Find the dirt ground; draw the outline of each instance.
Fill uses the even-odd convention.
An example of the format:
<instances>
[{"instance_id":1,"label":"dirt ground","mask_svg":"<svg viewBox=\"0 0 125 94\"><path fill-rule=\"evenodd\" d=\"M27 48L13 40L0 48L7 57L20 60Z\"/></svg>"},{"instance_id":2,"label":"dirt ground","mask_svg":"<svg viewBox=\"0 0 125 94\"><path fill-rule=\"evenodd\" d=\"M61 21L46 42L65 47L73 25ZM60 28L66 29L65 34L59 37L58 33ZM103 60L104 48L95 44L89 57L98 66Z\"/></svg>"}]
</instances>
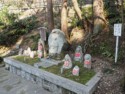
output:
<instances>
[{"instance_id":1,"label":"dirt ground","mask_svg":"<svg viewBox=\"0 0 125 94\"><path fill-rule=\"evenodd\" d=\"M125 92L123 92L123 84L124 86L123 82L123 78L125 77L125 63L122 62L121 64L116 64L116 65L113 63L108 62L104 60L97 58L93 58L93 62L92 66L95 71L100 71L102 75L102 77L96 90L94 94L125 94Z\"/></svg>"}]
</instances>

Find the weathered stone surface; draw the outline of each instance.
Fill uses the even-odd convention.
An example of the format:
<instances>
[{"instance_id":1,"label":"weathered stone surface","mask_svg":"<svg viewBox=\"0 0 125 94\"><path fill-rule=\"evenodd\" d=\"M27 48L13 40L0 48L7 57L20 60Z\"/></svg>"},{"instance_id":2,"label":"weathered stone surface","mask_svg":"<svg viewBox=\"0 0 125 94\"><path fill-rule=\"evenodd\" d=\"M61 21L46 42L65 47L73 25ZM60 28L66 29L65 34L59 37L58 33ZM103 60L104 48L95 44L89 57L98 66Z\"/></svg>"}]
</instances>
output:
<instances>
[{"instance_id":1,"label":"weathered stone surface","mask_svg":"<svg viewBox=\"0 0 125 94\"><path fill-rule=\"evenodd\" d=\"M35 62L34 67L38 68L41 67L46 68L50 67L54 65L57 65L63 61L61 61L52 59L48 58L50 59L46 58L41 58L41 60L40 58L41 62L36 63Z\"/></svg>"},{"instance_id":2,"label":"weathered stone surface","mask_svg":"<svg viewBox=\"0 0 125 94\"><path fill-rule=\"evenodd\" d=\"M47 28L43 27L39 27L38 29L39 31L41 40L46 41L46 36Z\"/></svg>"},{"instance_id":3,"label":"weathered stone surface","mask_svg":"<svg viewBox=\"0 0 125 94\"><path fill-rule=\"evenodd\" d=\"M53 66L55 64L43 62L37 62L39 63L36 63L35 62L34 67L39 68L41 67L46 68Z\"/></svg>"},{"instance_id":4,"label":"weathered stone surface","mask_svg":"<svg viewBox=\"0 0 125 94\"><path fill-rule=\"evenodd\" d=\"M58 54L60 54L63 46L64 44L65 43L66 43L65 35L64 32L58 29L53 29L49 36L48 40L49 50L49 55L52 56Z\"/></svg>"}]
</instances>

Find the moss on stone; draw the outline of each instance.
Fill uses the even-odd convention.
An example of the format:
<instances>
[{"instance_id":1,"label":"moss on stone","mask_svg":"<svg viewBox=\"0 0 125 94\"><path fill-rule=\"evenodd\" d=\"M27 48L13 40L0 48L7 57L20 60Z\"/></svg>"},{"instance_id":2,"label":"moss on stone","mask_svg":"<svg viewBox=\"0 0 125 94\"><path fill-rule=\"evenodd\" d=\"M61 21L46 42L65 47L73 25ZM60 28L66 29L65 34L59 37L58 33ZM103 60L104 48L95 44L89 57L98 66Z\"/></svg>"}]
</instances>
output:
<instances>
[{"instance_id":1,"label":"moss on stone","mask_svg":"<svg viewBox=\"0 0 125 94\"><path fill-rule=\"evenodd\" d=\"M39 68L49 72L53 73L59 76L61 76L65 78L67 78L74 81L78 82L82 84L84 84L90 80L95 74L95 72L93 70L87 69L83 67L83 63L77 62L73 62L73 67L70 69L64 70L64 71L61 75L61 71L60 71L63 64L64 63L61 63L57 65L47 68L41 68L43 67ZM15 59L30 65L35 65L33 64L39 61L39 59L37 57L33 58L28 57L24 56L18 56L13 59ZM72 70L75 65L76 65L80 67L80 71L79 76L76 76L72 75ZM25 61L24 59L25 57Z\"/></svg>"},{"instance_id":2,"label":"moss on stone","mask_svg":"<svg viewBox=\"0 0 125 94\"><path fill-rule=\"evenodd\" d=\"M39 58L36 57L32 58L28 57L30 56L18 56L13 58L15 59L22 62L33 66L34 64L35 63L40 61Z\"/></svg>"},{"instance_id":3,"label":"moss on stone","mask_svg":"<svg viewBox=\"0 0 125 94\"><path fill-rule=\"evenodd\" d=\"M73 62L73 66L72 69L63 70L65 71L61 74L61 71L60 71L63 64L62 63L56 66L51 66L53 67L48 68L44 69L46 68L43 69L47 71L55 74L69 79L80 83L83 84L84 84L90 80L95 74L96 73L92 70L91 70L84 68L82 63L78 62ZM80 67L80 71L79 76L76 76L72 75L72 70L75 65L79 66Z\"/></svg>"}]
</instances>

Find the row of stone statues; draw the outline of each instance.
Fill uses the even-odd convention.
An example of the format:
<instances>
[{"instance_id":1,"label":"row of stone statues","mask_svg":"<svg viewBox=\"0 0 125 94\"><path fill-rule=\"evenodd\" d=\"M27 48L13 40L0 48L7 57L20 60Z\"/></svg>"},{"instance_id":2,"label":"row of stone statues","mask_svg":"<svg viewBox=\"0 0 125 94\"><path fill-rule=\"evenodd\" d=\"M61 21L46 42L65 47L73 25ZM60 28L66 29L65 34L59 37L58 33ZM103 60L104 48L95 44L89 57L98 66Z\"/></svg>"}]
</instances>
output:
<instances>
[{"instance_id":1,"label":"row of stone statues","mask_svg":"<svg viewBox=\"0 0 125 94\"><path fill-rule=\"evenodd\" d=\"M85 68L91 69L91 55L89 54L85 54L84 59L84 63L83 61L83 55L81 46L78 46L76 49L74 57L74 61L79 61L77 62L82 64L83 64ZM66 69L71 69L73 64L72 65L72 61L69 55L67 54L66 54L64 59L64 63L62 67L61 68L61 73L63 73L63 70ZM73 68L72 73L74 75L78 76L79 74L79 70L80 70L78 66L77 67L77 63L76 66ZM83 62L83 63L82 63L82 62Z\"/></svg>"},{"instance_id":2,"label":"row of stone statues","mask_svg":"<svg viewBox=\"0 0 125 94\"><path fill-rule=\"evenodd\" d=\"M48 54L50 58L54 56L57 57L61 54L62 48L64 44L65 42L66 44L66 40L64 32L60 31L62 30L57 29L53 29L48 38L48 42L49 50L48 48L49 53ZM82 47L80 46L78 46L75 51L74 58L74 60L72 60L68 54L66 54L64 60L63 59L64 63L63 66L61 68L61 73L63 73L63 70L66 69L71 69L73 64L72 65L72 61L78 61L79 63L83 63L82 62L84 63L84 67L89 68L87 69L91 69L91 55L87 54L84 57L84 62L83 62L83 58ZM23 51L23 55L30 56L32 58L35 56L33 55L37 53L39 59L44 58L45 54L46 51L44 42L43 38L40 38L38 42L38 47L37 52L31 51L31 50L28 46L28 49ZM79 69L80 70L78 66L77 65L73 68L72 73L73 75L77 75L78 77L79 73ZM19 52L19 54L22 53L22 48ZM40 34L42 34L41 32Z\"/></svg>"}]
</instances>

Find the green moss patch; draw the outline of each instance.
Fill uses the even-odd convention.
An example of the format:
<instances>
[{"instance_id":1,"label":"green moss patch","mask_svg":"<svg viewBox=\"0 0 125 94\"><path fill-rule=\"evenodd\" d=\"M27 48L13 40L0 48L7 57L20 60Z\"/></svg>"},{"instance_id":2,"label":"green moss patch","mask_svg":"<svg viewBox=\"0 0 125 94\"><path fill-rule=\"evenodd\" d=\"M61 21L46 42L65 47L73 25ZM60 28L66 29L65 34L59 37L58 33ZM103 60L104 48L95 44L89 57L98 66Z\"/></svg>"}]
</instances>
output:
<instances>
[{"instance_id":1,"label":"green moss patch","mask_svg":"<svg viewBox=\"0 0 125 94\"><path fill-rule=\"evenodd\" d=\"M90 80L95 74L96 73L92 70L87 69L82 66L84 65L78 62L73 62L73 66L72 69L68 69L64 70L64 71L61 75L61 71L60 71L63 64L63 63L60 64L56 66L53 66L49 68L44 68L44 70L45 70L58 75L69 79L80 83L84 84ZM75 65L79 66L80 70L79 76L76 76L72 75L72 70Z\"/></svg>"},{"instance_id":2,"label":"green moss patch","mask_svg":"<svg viewBox=\"0 0 125 94\"><path fill-rule=\"evenodd\" d=\"M30 56L18 56L13 58L15 59L22 62L33 66L34 64L35 63L40 61L39 58L36 57L32 58L28 57Z\"/></svg>"},{"instance_id":3,"label":"green moss patch","mask_svg":"<svg viewBox=\"0 0 125 94\"><path fill-rule=\"evenodd\" d=\"M57 65L47 68L41 68L43 67L39 68L49 72L56 74L56 75L64 77L69 79L80 83L83 84L87 83L95 74L96 73L92 70L84 68L82 63L77 62L73 62L73 67L70 69L63 70L65 71L61 74L61 71L60 71L63 64L64 63L61 63ZM13 59L15 59L19 61L23 62L30 65L35 65L33 64L39 61L39 59L37 57L33 58L28 57L24 56L18 56ZM75 65L79 66L80 67L80 71L79 76L76 76L72 75L72 70Z\"/></svg>"}]
</instances>

